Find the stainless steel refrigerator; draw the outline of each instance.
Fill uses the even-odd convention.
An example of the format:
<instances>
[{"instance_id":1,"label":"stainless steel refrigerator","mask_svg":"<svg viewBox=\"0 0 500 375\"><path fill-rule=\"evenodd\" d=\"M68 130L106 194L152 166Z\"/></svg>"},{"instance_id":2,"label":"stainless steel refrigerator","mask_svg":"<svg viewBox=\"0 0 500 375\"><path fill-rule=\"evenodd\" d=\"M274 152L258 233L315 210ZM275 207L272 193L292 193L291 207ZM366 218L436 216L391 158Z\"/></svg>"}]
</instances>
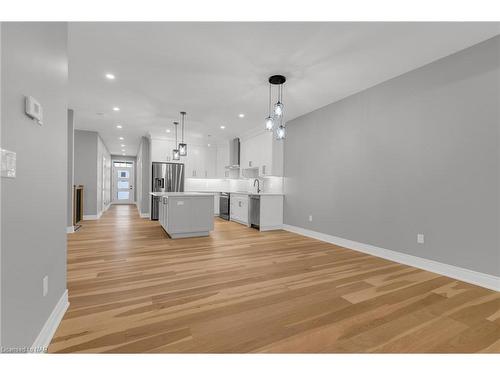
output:
<instances>
[{"instance_id":1,"label":"stainless steel refrigerator","mask_svg":"<svg viewBox=\"0 0 500 375\"><path fill-rule=\"evenodd\" d=\"M170 163L152 162L152 192L184 192L184 164L178 163ZM151 196L151 220L158 220L159 216L159 205L160 197Z\"/></svg>"}]
</instances>

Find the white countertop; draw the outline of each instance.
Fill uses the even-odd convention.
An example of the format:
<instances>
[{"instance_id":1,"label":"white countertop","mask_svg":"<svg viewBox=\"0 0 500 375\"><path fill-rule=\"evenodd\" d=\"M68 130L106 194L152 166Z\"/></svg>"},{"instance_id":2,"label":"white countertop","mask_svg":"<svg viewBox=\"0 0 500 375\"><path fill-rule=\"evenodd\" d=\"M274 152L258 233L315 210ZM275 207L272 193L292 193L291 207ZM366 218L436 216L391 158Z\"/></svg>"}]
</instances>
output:
<instances>
[{"instance_id":1,"label":"white countertop","mask_svg":"<svg viewBox=\"0 0 500 375\"><path fill-rule=\"evenodd\" d=\"M212 196L215 194L206 192L205 193L199 192L150 192L150 195L158 197L180 197L185 196L183 197L198 196Z\"/></svg>"},{"instance_id":2,"label":"white countertop","mask_svg":"<svg viewBox=\"0 0 500 375\"><path fill-rule=\"evenodd\" d=\"M250 195L267 196L282 196L285 194L281 193L270 193L262 192L258 193L246 192L232 192L229 194L240 195Z\"/></svg>"}]
</instances>

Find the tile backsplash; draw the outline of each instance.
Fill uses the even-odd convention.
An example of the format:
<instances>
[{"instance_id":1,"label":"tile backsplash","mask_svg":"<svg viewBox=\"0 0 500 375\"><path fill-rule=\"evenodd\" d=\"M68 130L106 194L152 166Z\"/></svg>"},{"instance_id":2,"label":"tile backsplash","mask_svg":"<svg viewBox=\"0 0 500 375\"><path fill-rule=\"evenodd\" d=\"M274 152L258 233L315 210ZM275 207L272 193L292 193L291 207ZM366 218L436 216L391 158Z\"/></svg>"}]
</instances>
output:
<instances>
[{"instance_id":1,"label":"tile backsplash","mask_svg":"<svg viewBox=\"0 0 500 375\"><path fill-rule=\"evenodd\" d=\"M187 178L185 181L185 191L201 191L242 192L250 192L254 191L253 182L254 184L254 179L199 179ZM283 193L283 177L264 177L259 178L262 191L268 193Z\"/></svg>"}]
</instances>

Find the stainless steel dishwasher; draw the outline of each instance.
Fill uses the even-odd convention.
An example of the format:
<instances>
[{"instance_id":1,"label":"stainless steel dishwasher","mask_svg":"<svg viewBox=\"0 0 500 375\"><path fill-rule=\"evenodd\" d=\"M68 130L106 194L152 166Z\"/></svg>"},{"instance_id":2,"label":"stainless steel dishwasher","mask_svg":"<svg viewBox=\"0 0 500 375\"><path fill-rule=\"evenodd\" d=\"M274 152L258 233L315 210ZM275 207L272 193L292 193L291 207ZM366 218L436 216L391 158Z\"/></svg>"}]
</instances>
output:
<instances>
[{"instance_id":1,"label":"stainless steel dishwasher","mask_svg":"<svg viewBox=\"0 0 500 375\"><path fill-rule=\"evenodd\" d=\"M250 226L254 228L259 229L260 227L260 196L258 195L250 195Z\"/></svg>"}]
</instances>

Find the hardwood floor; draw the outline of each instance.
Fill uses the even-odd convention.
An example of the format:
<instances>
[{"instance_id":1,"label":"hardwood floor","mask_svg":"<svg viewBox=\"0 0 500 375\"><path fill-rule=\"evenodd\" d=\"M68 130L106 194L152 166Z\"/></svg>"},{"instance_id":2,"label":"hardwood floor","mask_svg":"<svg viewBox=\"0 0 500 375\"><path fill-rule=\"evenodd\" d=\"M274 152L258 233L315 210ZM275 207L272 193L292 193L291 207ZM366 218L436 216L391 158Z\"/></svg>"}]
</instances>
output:
<instances>
[{"instance_id":1,"label":"hardwood floor","mask_svg":"<svg viewBox=\"0 0 500 375\"><path fill-rule=\"evenodd\" d=\"M85 222L81 230L68 236L68 283L70 306L49 348L49 352L103 352L114 353L167 352L437 352L500 352L500 293L284 231L261 233L238 224L217 219L211 237L170 240L157 222L140 219L135 206L112 206L100 220Z\"/></svg>"}]
</instances>

